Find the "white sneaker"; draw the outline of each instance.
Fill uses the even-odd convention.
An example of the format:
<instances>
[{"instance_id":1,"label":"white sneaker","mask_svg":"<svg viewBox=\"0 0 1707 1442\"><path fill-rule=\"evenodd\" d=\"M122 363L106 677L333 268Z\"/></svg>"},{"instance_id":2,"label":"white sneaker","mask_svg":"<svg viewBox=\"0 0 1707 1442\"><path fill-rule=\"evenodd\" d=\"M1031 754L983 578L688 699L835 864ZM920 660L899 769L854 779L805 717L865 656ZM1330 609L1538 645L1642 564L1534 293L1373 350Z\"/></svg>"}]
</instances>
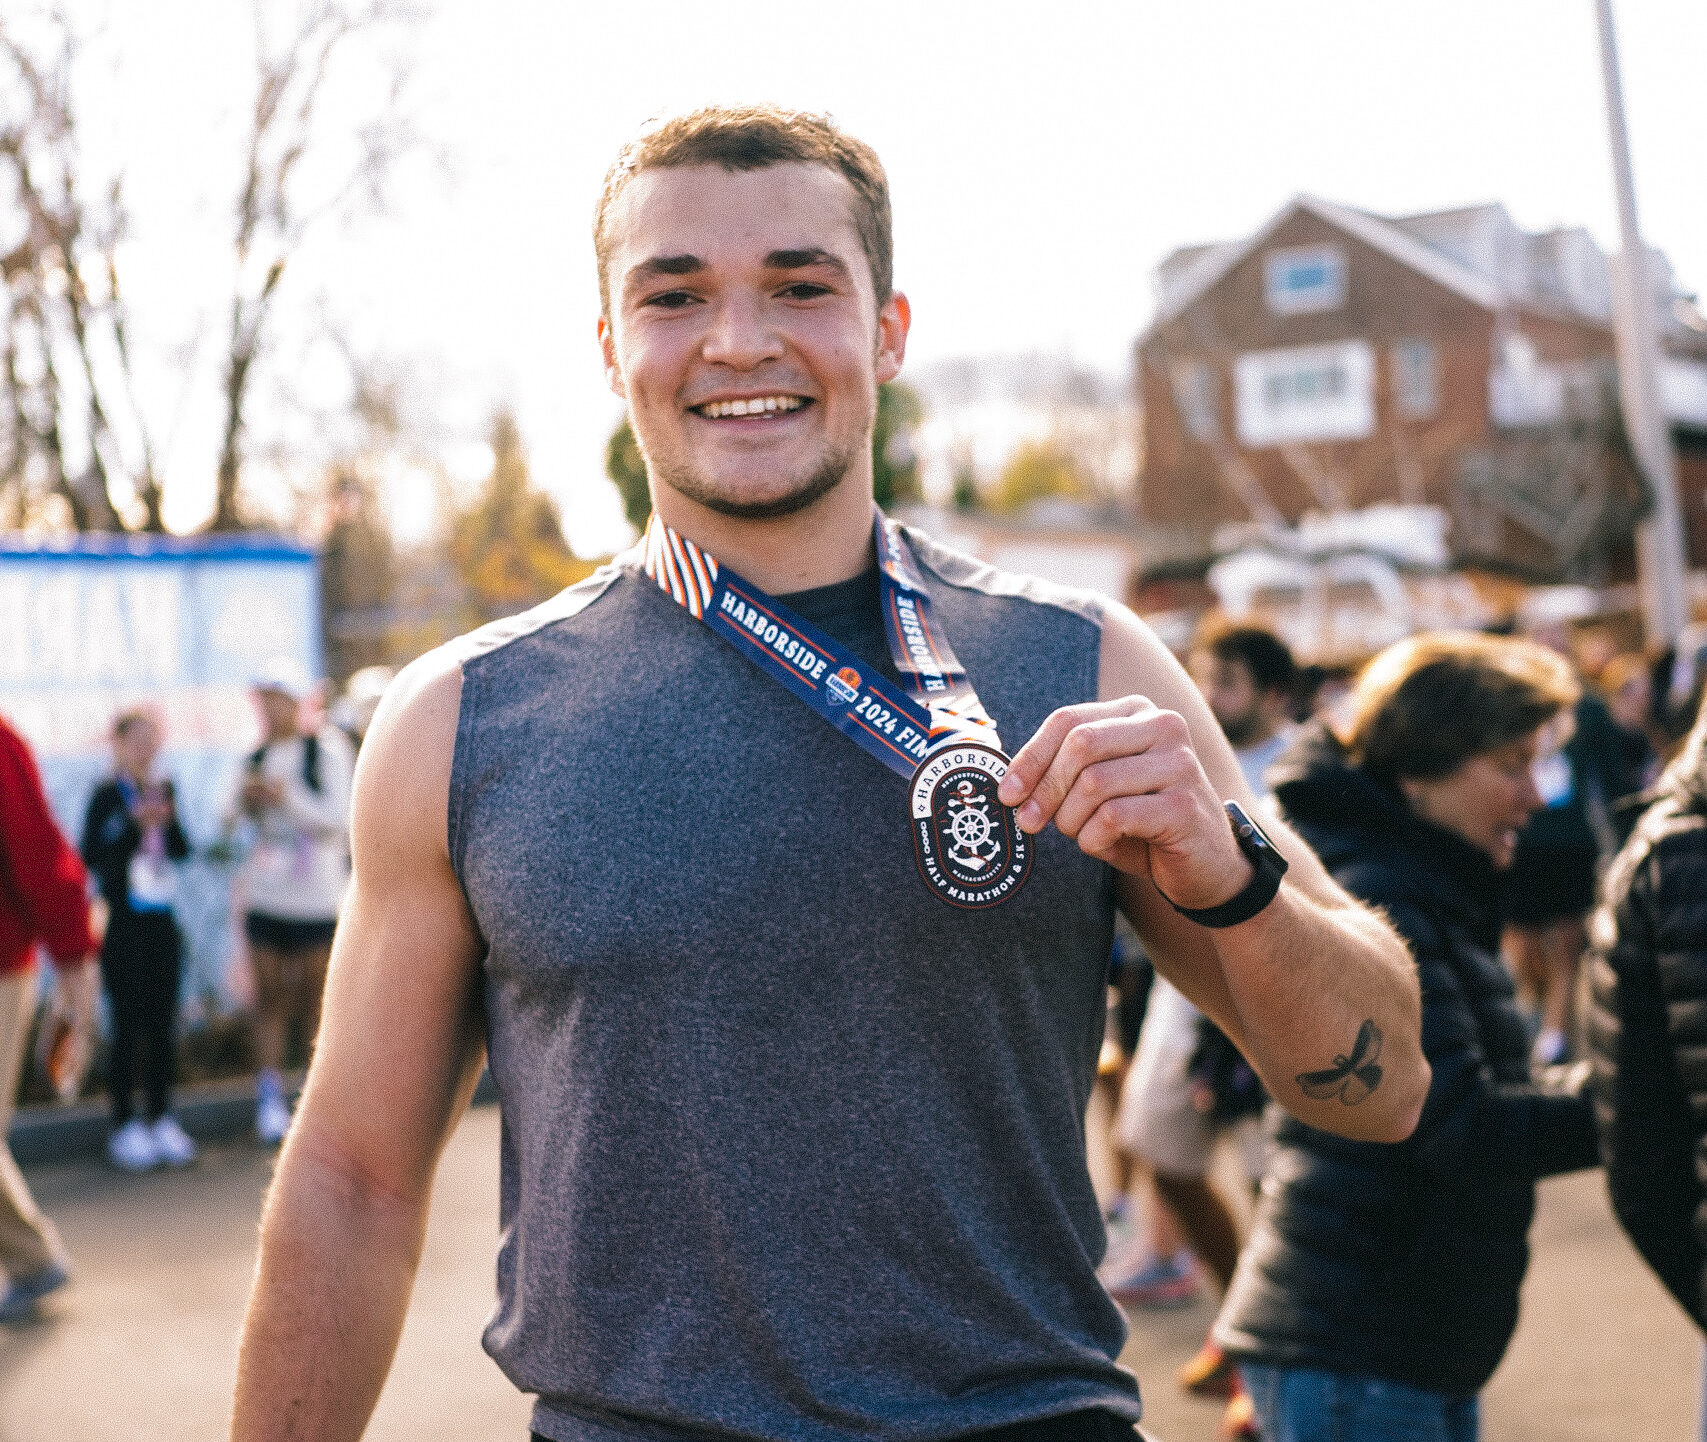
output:
<instances>
[{"instance_id":1,"label":"white sneaker","mask_svg":"<svg viewBox=\"0 0 1707 1442\"><path fill-rule=\"evenodd\" d=\"M256 1130L259 1140L268 1145L276 1145L282 1142L290 1125L291 1115L288 1107L281 1097L267 1096L257 1101Z\"/></svg>"},{"instance_id":2,"label":"white sneaker","mask_svg":"<svg viewBox=\"0 0 1707 1442\"><path fill-rule=\"evenodd\" d=\"M194 1162L198 1154L196 1145L175 1118L168 1114L156 1120L151 1129L151 1136L159 1160L171 1167L184 1167Z\"/></svg>"},{"instance_id":3,"label":"white sneaker","mask_svg":"<svg viewBox=\"0 0 1707 1442\"><path fill-rule=\"evenodd\" d=\"M133 1172L150 1170L159 1164L162 1158L151 1130L140 1118L134 1118L109 1137L107 1152L110 1161L119 1168Z\"/></svg>"}]
</instances>

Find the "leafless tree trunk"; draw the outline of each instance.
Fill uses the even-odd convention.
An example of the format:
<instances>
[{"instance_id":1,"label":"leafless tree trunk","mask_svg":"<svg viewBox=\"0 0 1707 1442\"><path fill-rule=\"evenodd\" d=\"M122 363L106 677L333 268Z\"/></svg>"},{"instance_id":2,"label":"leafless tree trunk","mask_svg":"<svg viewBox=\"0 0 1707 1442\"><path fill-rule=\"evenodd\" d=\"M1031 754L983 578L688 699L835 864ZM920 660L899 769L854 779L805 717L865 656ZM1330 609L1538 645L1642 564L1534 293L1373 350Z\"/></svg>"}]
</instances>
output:
<instances>
[{"instance_id":1,"label":"leafless tree trunk","mask_svg":"<svg viewBox=\"0 0 1707 1442\"><path fill-rule=\"evenodd\" d=\"M314 124L332 59L352 38L414 15L413 11L392 0L373 0L357 9L334 0L320 0L300 11L297 26L283 45L275 48L268 40L261 1L254 0L257 82L243 181L234 213L238 281L232 297L223 385L224 415L212 530L240 529L245 519L241 487L247 407L272 308L288 262L317 222L361 199L378 209L389 170L416 139L394 108L405 77L401 71L392 76L392 110L378 123L362 130L363 153L331 196L312 206L299 199L292 182L301 161L314 145Z\"/></svg>"},{"instance_id":2,"label":"leafless tree trunk","mask_svg":"<svg viewBox=\"0 0 1707 1442\"><path fill-rule=\"evenodd\" d=\"M113 430L111 401L100 377L95 351L103 336L123 328L124 318L115 283L104 301L89 297L83 267L99 255L113 276L113 248L124 221L118 184L114 182L104 218L84 201L69 83L80 42L63 17L56 17L57 44L52 56L39 60L0 22L0 83L6 86L11 107L0 113L0 165L9 170L21 209L22 239L0 261L0 286L5 292L5 363L0 379L5 388L9 436L8 463L1 477L16 520L27 517L31 469L46 473L45 493L62 496L78 529L124 529L126 522L113 496L114 482L122 478L142 497ZM79 415L67 416L60 355L74 359L85 389ZM72 476L66 466L68 428L85 443L89 458L81 475ZM145 422L129 389L117 399L150 455ZM35 362L27 376L19 365L20 346L27 344ZM158 504L145 507L145 523L159 526ZM107 234L103 243L91 230L91 223Z\"/></svg>"},{"instance_id":3,"label":"leafless tree trunk","mask_svg":"<svg viewBox=\"0 0 1707 1442\"><path fill-rule=\"evenodd\" d=\"M0 515L25 522L49 495L62 497L77 528L163 530L160 458L139 397L128 307L115 257L128 223L121 176L102 190L90 185L77 140L70 84L83 42L63 15L50 16L47 46L0 17L0 176L17 207L1 217L0 270ZM242 470L257 369L265 354L281 279L307 233L325 218L380 204L394 160L417 143L397 105L405 76L395 69L384 113L357 131L361 151L346 174L311 197L296 182L302 161L316 149L316 117L335 57L352 38L416 16L405 0L304 0L282 45L269 42L265 18L284 7L254 0L257 65L256 92L233 236L239 278L231 298L222 381L223 423L218 463L214 529L243 525Z\"/></svg>"}]
</instances>

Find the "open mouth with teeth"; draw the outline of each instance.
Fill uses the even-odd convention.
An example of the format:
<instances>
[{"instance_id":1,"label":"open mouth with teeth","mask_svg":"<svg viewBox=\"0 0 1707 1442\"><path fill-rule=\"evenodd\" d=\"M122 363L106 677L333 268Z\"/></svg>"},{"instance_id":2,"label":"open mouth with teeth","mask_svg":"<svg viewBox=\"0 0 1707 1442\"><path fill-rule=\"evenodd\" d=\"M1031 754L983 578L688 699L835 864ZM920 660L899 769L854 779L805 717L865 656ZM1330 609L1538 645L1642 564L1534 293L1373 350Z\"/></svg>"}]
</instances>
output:
<instances>
[{"instance_id":1,"label":"open mouth with teeth","mask_svg":"<svg viewBox=\"0 0 1707 1442\"><path fill-rule=\"evenodd\" d=\"M779 394L730 400L713 401L689 408L696 414L709 419L724 419L742 417L772 417L796 412L814 403L810 398L796 395Z\"/></svg>"}]
</instances>

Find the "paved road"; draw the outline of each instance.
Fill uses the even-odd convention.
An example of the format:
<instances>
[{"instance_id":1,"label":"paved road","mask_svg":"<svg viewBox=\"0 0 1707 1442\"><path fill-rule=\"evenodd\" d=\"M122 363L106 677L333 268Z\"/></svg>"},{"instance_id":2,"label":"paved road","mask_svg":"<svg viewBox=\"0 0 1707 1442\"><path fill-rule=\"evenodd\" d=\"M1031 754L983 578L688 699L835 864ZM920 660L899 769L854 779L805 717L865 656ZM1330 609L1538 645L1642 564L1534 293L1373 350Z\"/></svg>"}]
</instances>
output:
<instances>
[{"instance_id":1,"label":"paved road","mask_svg":"<svg viewBox=\"0 0 1707 1442\"><path fill-rule=\"evenodd\" d=\"M191 1172L128 1177L95 1162L41 1166L26 1172L36 1197L61 1227L78 1269L75 1284L44 1305L42 1322L0 1336L0 1442L204 1442L224 1436L234 1376L236 1338L253 1265L260 1203L271 1174L272 1155L247 1145L210 1148ZM497 1113L483 1107L470 1114L446 1151L412 1308L396 1362L368 1436L378 1442L526 1442L528 1406L480 1349L478 1339L491 1298L497 1207Z\"/></svg>"},{"instance_id":2,"label":"paved road","mask_svg":"<svg viewBox=\"0 0 1707 1442\"><path fill-rule=\"evenodd\" d=\"M1611 1213L1598 1171L1543 1182L1532 1240L1534 1257L1524 1288L1520 1325L1510 1349L1483 1396L1483 1442L1695 1442L1702 1346L1698 1333L1621 1237ZM1124 1357L1145 1384L1147 1422L1164 1442L1214 1442L1220 1407L1188 1397L1171 1384L1172 1373L1199 1345L1215 1309L1208 1302L1186 1312L1132 1315L1134 1333Z\"/></svg>"},{"instance_id":3,"label":"paved road","mask_svg":"<svg viewBox=\"0 0 1707 1442\"><path fill-rule=\"evenodd\" d=\"M223 1436L234 1369L235 1337L254 1256L255 1222L272 1159L251 1147L212 1148L192 1173L130 1178L93 1163L44 1166L30 1170L31 1185L62 1226L79 1265L79 1278L32 1326L0 1332L0 1442L74 1442L114 1438L199 1442ZM1681 1442L1691 1437L1701 1350L1692 1329L1618 1238L1597 1176L1580 1176L1545 1184L1521 1331L1486 1396L1484 1442ZM528 1409L477 1345L489 1301L496 1212L497 1114L480 1108L457 1131L441 1171L421 1274L395 1368L368 1436L378 1442L522 1442ZM1170 1373L1194 1348L1211 1316L1205 1306L1161 1316L1136 1315L1126 1358L1145 1382L1150 1425L1164 1442L1211 1442L1219 1409L1179 1395Z\"/></svg>"}]
</instances>

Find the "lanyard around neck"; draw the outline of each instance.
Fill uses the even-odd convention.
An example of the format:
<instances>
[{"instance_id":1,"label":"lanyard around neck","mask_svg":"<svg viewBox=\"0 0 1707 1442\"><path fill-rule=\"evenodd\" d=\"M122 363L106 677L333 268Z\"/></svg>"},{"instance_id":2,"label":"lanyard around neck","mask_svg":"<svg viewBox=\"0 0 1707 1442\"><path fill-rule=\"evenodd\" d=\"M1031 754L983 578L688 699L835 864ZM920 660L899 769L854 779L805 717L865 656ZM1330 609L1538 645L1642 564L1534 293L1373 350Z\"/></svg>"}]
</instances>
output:
<instances>
[{"instance_id":1,"label":"lanyard around neck","mask_svg":"<svg viewBox=\"0 0 1707 1442\"><path fill-rule=\"evenodd\" d=\"M957 741L973 741L1000 750L998 731L934 616L931 600L896 523L874 510L874 530L885 633L904 693L867 662L653 515L643 541L642 568L664 593L884 764L908 778L931 751Z\"/></svg>"},{"instance_id":2,"label":"lanyard around neck","mask_svg":"<svg viewBox=\"0 0 1707 1442\"><path fill-rule=\"evenodd\" d=\"M1008 766L994 725L942 630L899 527L874 508L874 530L885 633L904 691L854 653L653 516L643 542L642 569L667 596L883 764L907 778L914 853L920 875L939 899L964 910L983 910L1016 896L1029 875L1034 847L997 793Z\"/></svg>"}]
</instances>

